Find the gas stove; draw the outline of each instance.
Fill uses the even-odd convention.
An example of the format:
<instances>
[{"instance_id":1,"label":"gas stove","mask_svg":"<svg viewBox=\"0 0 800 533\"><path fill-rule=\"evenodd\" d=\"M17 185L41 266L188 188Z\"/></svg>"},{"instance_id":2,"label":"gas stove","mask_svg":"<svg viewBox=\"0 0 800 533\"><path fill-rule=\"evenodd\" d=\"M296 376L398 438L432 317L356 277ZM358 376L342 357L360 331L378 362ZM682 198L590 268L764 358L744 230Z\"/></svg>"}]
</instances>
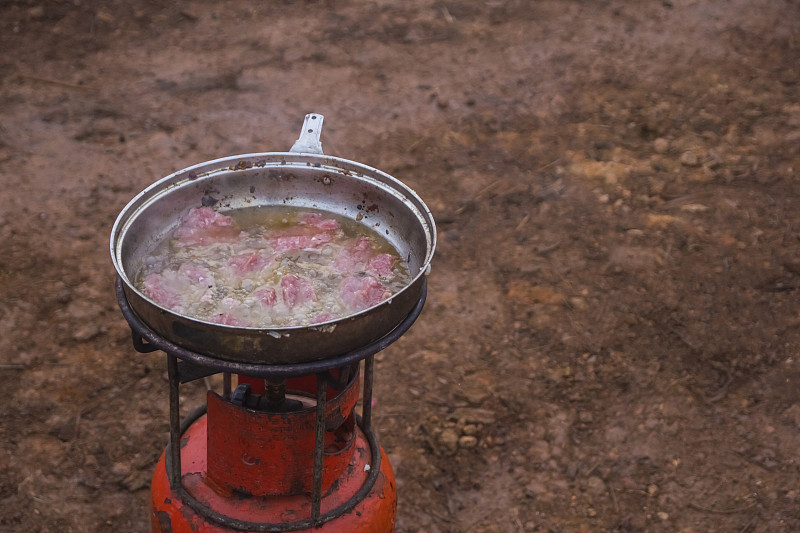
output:
<instances>
[{"instance_id":1,"label":"gas stove","mask_svg":"<svg viewBox=\"0 0 800 533\"><path fill-rule=\"evenodd\" d=\"M162 350L168 362L170 441L155 468L151 488L151 523L153 532L306 531L393 532L397 502L394 474L372 426L374 355L401 337L419 316L426 298L426 286L411 312L388 334L357 349L308 362L284 364L233 361L197 353L169 341L149 328L131 309L119 278L115 287L119 306L131 329L134 348L143 354ZM206 403L181 420L180 386L216 374L223 374L222 394L209 390ZM362 415L356 414L360 397Z\"/></svg>"}]
</instances>

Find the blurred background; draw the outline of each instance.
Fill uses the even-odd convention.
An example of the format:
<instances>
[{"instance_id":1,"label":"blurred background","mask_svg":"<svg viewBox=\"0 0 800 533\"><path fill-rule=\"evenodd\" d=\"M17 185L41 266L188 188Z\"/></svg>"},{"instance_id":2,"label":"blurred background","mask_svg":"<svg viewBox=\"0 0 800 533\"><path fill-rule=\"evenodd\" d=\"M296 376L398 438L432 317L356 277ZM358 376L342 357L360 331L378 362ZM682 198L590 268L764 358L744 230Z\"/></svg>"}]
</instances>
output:
<instances>
[{"instance_id":1,"label":"blurred background","mask_svg":"<svg viewBox=\"0 0 800 533\"><path fill-rule=\"evenodd\" d=\"M108 240L116 215L137 192L178 169L222 156L289 150L308 111L324 114L324 152L380 168L414 188L433 211L440 233L425 310L408 334L377 357L374 423L398 478L398 532L790 532L800 530L800 307L800 4L788 0L538 1L182 1L6 0L0 7L0 450L0 530L17 532L140 532L149 529L148 490L153 468L168 439L166 363L162 354L138 355L116 303ZM203 380L183 387L187 408L204 402Z\"/></svg>"}]
</instances>

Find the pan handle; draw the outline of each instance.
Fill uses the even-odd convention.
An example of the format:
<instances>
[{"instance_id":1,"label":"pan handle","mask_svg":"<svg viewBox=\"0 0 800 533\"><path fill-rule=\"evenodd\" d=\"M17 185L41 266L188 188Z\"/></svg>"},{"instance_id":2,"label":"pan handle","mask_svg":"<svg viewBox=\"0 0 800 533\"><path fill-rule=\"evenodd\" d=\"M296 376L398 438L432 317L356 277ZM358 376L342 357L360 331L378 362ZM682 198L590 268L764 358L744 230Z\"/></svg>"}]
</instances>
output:
<instances>
[{"instance_id":1,"label":"pan handle","mask_svg":"<svg viewBox=\"0 0 800 533\"><path fill-rule=\"evenodd\" d=\"M292 152L319 154L323 154L320 138L324 116L317 113L310 113L305 116L302 130L299 137L290 150Z\"/></svg>"}]
</instances>

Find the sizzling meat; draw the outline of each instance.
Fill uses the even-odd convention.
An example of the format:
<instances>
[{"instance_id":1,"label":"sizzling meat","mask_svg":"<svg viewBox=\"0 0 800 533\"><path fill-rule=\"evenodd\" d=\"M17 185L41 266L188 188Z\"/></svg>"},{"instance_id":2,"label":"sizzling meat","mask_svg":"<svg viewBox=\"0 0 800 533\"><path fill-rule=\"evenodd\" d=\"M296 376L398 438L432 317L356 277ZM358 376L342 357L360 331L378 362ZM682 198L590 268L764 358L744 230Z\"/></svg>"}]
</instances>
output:
<instances>
[{"instance_id":1,"label":"sizzling meat","mask_svg":"<svg viewBox=\"0 0 800 533\"><path fill-rule=\"evenodd\" d=\"M233 218L206 207L191 210L168 240L155 250L139 277L139 289L153 301L180 314L215 323L235 326L265 328L310 325L340 318L374 306L404 287L410 280L406 264L383 238L360 224L322 212L274 210L270 208Z\"/></svg>"}]
</instances>

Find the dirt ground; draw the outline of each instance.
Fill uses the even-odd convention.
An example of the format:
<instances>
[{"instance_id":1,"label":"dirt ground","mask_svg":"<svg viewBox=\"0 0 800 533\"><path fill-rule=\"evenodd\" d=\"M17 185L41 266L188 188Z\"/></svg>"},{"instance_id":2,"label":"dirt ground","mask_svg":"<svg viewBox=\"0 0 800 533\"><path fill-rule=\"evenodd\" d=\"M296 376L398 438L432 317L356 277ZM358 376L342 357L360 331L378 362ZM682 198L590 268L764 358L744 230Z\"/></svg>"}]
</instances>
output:
<instances>
[{"instance_id":1,"label":"dirt ground","mask_svg":"<svg viewBox=\"0 0 800 533\"><path fill-rule=\"evenodd\" d=\"M0 5L0 472L0 530L19 532L140 532L148 529L148 487L154 464L167 442L167 388L164 356L136 354L115 299L107 239L118 212L140 190L177 169L222 156L289 149L307 111L325 114L324 152L379 167L412 186L430 206L438 223L439 241L423 316L403 338L377 357L375 423L398 478L398 532L800 532L800 31L800 4L790 0L537 1L183 1L9 0ZM203 401L203 381L183 387L189 407Z\"/></svg>"}]
</instances>

